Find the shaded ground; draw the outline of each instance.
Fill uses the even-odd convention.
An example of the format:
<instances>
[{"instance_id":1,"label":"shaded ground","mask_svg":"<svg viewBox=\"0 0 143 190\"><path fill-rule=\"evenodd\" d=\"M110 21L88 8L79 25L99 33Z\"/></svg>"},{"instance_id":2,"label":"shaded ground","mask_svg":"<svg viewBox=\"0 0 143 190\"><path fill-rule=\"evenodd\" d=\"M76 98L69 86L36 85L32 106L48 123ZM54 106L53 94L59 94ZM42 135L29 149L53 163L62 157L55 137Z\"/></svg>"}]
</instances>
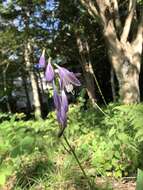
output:
<instances>
[{"instance_id":1,"label":"shaded ground","mask_svg":"<svg viewBox=\"0 0 143 190\"><path fill-rule=\"evenodd\" d=\"M100 188L101 186L101 190L102 190L102 187L105 190L111 190L109 189L114 190L135 190L136 187L135 178L124 178L121 180L113 180L115 179L106 180L106 181L100 178L99 177L96 181L97 185L98 185L99 189L100 190Z\"/></svg>"},{"instance_id":2,"label":"shaded ground","mask_svg":"<svg viewBox=\"0 0 143 190\"><path fill-rule=\"evenodd\" d=\"M135 190L136 185L135 180L135 178L125 178L119 181L120 180L108 179L110 180L105 179L107 180L101 178L97 178L96 181L96 187L93 187L93 190ZM44 187L44 185L42 184L38 184L33 187L32 190L92 190L87 187L85 180L81 181L76 184L75 183L71 181L67 181L62 183L58 183L53 186L52 189L48 187ZM0 190L17 190L17 188L16 188L12 185L14 178L13 179L11 178L7 184ZM29 189L31 190L31 188Z\"/></svg>"}]
</instances>

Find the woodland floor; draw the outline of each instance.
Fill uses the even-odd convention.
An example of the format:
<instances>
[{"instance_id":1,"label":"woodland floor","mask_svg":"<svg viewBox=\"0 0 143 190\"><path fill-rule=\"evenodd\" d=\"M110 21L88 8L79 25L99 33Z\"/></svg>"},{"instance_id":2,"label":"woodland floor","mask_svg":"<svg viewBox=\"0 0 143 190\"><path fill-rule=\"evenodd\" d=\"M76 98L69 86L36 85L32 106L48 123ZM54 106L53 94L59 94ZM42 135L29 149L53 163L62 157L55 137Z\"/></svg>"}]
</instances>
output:
<instances>
[{"instance_id":1,"label":"woodland floor","mask_svg":"<svg viewBox=\"0 0 143 190\"><path fill-rule=\"evenodd\" d=\"M105 179L107 180L101 178L97 178L96 181L96 188L93 188L93 190L135 190L136 186L135 178L123 178L122 180L108 179L110 180ZM35 189L31 188L33 189L31 190L90 190L86 187L85 182L84 180L83 183L80 181L80 185L78 187L73 183L70 181L62 184L58 184L54 187L51 189L45 187L41 184L36 185L34 188ZM8 181L10 182L6 184L6 186L1 189L0 190L15 190L15 188L12 184L12 179Z\"/></svg>"},{"instance_id":2,"label":"woodland floor","mask_svg":"<svg viewBox=\"0 0 143 190\"><path fill-rule=\"evenodd\" d=\"M104 190L135 190L136 186L135 178L124 178L121 180L115 180L111 179L105 182L105 180L103 180L100 178L99 177L96 181L96 183L99 188L99 190L100 190L100 188Z\"/></svg>"}]
</instances>

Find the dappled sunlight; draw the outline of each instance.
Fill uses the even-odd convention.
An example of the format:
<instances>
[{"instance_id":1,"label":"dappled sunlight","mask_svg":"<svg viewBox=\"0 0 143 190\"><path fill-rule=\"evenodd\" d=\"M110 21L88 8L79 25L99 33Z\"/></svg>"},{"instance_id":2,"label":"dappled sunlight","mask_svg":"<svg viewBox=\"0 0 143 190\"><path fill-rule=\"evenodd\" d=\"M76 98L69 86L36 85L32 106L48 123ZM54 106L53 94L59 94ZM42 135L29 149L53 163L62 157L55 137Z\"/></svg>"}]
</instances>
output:
<instances>
[{"instance_id":1,"label":"dappled sunlight","mask_svg":"<svg viewBox=\"0 0 143 190\"><path fill-rule=\"evenodd\" d=\"M112 0L35 0L1 0L0 5L0 190L136 190L143 190L143 86L143 70L142 66L143 42L143 0L130 0L126 1Z\"/></svg>"}]
</instances>

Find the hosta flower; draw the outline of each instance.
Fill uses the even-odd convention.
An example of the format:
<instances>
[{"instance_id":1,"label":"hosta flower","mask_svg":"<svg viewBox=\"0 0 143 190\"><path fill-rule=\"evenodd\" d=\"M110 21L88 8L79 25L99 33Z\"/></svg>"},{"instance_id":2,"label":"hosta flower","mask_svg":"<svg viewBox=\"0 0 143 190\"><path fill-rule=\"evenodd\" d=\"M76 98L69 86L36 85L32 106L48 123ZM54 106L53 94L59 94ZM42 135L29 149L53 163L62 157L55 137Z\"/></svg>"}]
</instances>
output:
<instances>
[{"instance_id":1,"label":"hosta flower","mask_svg":"<svg viewBox=\"0 0 143 190\"><path fill-rule=\"evenodd\" d=\"M62 90L61 95L61 105L63 108L66 113L68 110L68 102L67 95L66 95L64 90Z\"/></svg>"},{"instance_id":2,"label":"hosta flower","mask_svg":"<svg viewBox=\"0 0 143 190\"><path fill-rule=\"evenodd\" d=\"M61 96L57 94L57 91L55 91L54 94L54 103L56 108L57 114L57 119L59 123L62 127L66 127L67 119L68 106L68 102L67 97L64 91L62 91Z\"/></svg>"},{"instance_id":3,"label":"hosta flower","mask_svg":"<svg viewBox=\"0 0 143 190\"><path fill-rule=\"evenodd\" d=\"M39 60L39 65L38 63L39 67L40 68L45 68L46 64L45 57L45 49L44 49L41 56Z\"/></svg>"},{"instance_id":4,"label":"hosta flower","mask_svg":"<svg viewBox=\"0 0 143 190\"><path fill-rule=\"evenodd\" d=\"M60 108L61 109L57 110L57 119L61 127L60 131L58 135L59 137L63 134L65 127L66 129L67 123L67 118L68 106L68 102L67 97L64 91L65 90L62 90L61 95L61 99L60 103L61 102Z\"/></svg>"},{"instance_id":5,"label":"hosta flower","mask_svg":"<svg viewBox=\"0 0 143 190\"><path fill-rule=\"evenodd\" d=\"M53 83L54 94L53 95L55 107L56 109L57 119L61 127L61 129L58 136L60 137L63 133L65 128L66 128L67 124L67 120L68 104L68 100L65 91L66 88L67 92L71 92L73 89L73 85L78 86L80 86L80 82L76 77L74 73L69 71L66 69L57 65L55 66L59 69L55 70L55 73L58 73L59 77L59 81L60 95L57 92L54 82Z\"/></svg>"},{"instance_id":6,"label":"hosta flower","mask_svg":"<svg viewBox=\"0 0 143 190\"><path fill-rule=\"evenodd\" d=\"M66 88L67 91L70 92L73 90L73 85L78 86L82 85L81 84L79 80L78 80L73 72L71 72L64 68L63 67L57 66L58 68L58 72L60 77L61 83L61 87L62 89Z\"/></svg>"},{"instance_id":7,"label":"hosta flower","mask_svg":"<svg viewBox=\"0 0 143 190\"><path fill-rule=\"evenodd\" d=\"M54 103L56 110L60 110L61 104L61 98L59 94L57 92L54 82L53 83L53 97Z\"/></svg>"},{"instance_id":8,"label":"hosta flower","mask_svg":"<svg viewBox=\"0 0 143 190\"><path fill-rule=\"evenodd\" d=\"M49 57L49 62L46 69L45 76L47 82L52 82L54 79L55 73L54 75L54 70L50 62L50 58Z\"/></svg>"},{"instance_id":9,"label":"hosta flower","mask_svg":"<svg viewBox=\"0 0 143 190\"><path fill-rule=\"evenodd\" d=\"M62 90L60 95L58 94L54 81L53 84L53 96L55 108L56 108L57 120L61 127L60 133L58 134L61 134L57 136L61 136L64 130L67 125L67 120L68 104L68 100L64 90Z\"/></svg>"},{"instance_id":10,"label":"hosta flower","mask_svg":"<svg viewBox=\"0 0 143 190\"><path fill-rule=\"evenodd\" d=\"M78 86L80 86L81 85L79 80L77 78L75 73L69 71L66 69L55 64L53 65L57 67L58 68L54 70L54 69L51 63L51 58L49 58L47 67L46 68L45 73L45 77L46 81L52 84L53 88L53 98L57 116L58 123L60 124L60 131L58 136L60 137L63 133L67 125L67 119L68 105L68 101L67 96L65 92L65 90L68 92L72 92L73 90L73 85ZM43 52L40 58L39 63L40 64L37 64L36 68L45 68L46 64L45 57L45 50L43 50ZM58 90L55 84L55 80L57 81L59 81ZM56 79L57 76L57 80Z\"/></svg>"},{"instance_id":11,"label":"hosta flower","mask_svg":"<svg viewBox=\"0 0 143 190\"><path fill-rule=\"evenodd\" d=\"M67 114L62 106L61 109L57 111L57 119L59 124L60 124L62 130L64 128L65 129L67 125Z\"/></svg>"}]
</instances>

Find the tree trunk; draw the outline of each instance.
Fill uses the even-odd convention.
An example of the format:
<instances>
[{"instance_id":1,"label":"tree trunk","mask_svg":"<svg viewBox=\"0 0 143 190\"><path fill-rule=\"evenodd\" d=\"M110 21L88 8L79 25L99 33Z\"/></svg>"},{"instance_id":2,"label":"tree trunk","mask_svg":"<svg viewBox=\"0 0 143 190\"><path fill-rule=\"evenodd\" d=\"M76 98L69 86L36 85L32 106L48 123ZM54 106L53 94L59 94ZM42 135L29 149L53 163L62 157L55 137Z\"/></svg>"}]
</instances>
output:
<instances>
[{"instance_id":1,"label":"tree trunk","mask_svg":"<svg viewBox=\"0 0 143 190\"><path fill-rule=\"evenodd\" d=\"M87 93L89 97L89 98L93 105L95 104L96 100L96 96L95 92L96 92L95 88L94 73L92 65L90 60L89 53L89 49L87 41L82 41L79 35L77 35L77 44L80 56L80 61L82 68L85 81Z\"/></svg>"},{"instance_id":2,"label":"tree trunk","mask_svg":"<svg viewBox=\"0 0 143 190\"><path fill-rule=\"evenodd\" d=\"M81 63L83 72L85 79L87 93L89 97L89 98L91 101L93 105L94 105L94 103L96 102L96 98L95 91L96 93L94 79L92 72L93 68L92 70L91 63L87 63L85 60L84 58L84 60L82 59Z\"/></svg>"},{"instance_id":3,"label":"tree trunk","mask_svg":"<svg viewBox=\"0 0 143 190\"><path fill-rule=\"evenodd\" d=\"M28 90L27 81L23 73L22 74L22 78L25 91L27 103L27 113L30 113L32 109L31 107L31 103Z\"/></svg>"},{"instance_id":4,"label":"tree trunk","mask_svg":"<svg viewBox=\"0 0 143 190\"><path fill-rule=\"evenodd\" d=\"M126 104L137 103L140 101L139 80L140 69L141 61L143 37L143 6L140 5L140 11L138 8L136 0L132 0L128 1L127 16L125 16L125 20L123 24L122 22L119 8L121 2L114 0L95 0L97 1L89 0L80 0L81 2L86 8L89 13L94 19L98 17L99 24L102 26L103 31L103 35L105 39L109 57L111 63L114 69L119 85L119 93L121 101ZM132 28L135 36L130 37L130 32L134 21L137 25L136 29ZM135 16L137 12L139 12L139 16Z\"/></svg>"},{"instance_id":5,"label":"tree trunk","mask_svg":"<svg viewBox=\"0 0 143 190\"><path fill-rule=\"evenodd\" d=\"M140 98L139 81L139 77L141 61L141 57L140 55L135 53L133 48L129 45L125 49L125 44L124 46L123 44L124 48L122 48L120 52L118 51L116 51L116 55L114 51L114 53L109 52L109 56L110 60L115 72L116 76L118 80L119 85L119 89L120 101L124 103L125 104L129 104L136 103L140 102Z\"/></svg>"},{"instance_id":6,"label":"tree trunk","mask_svg":"<svg viewBox=\"0 0 143 190\"><path fill-rule=\"evenodd\" d=\"M6 67L3 71L3 78L4 92L6 97L6 101L7 111L10 113L12 113L11 107L9 101L9 95L7 95L7 87L6 76L6 72L9 64L8 63Z\"/></svg>"},{"instance_id":7,"label":"tree trunk","mask_svg":"<svg viewBox=\"0 0 143 190\"><path fill-rule=\"evenodd\" d=\"M110 79L111 84L111 88L112 92L113 102L116 102L116 94L115 81L115 76L114 71L112 66L111 65Z\"/></svg>"},{"instance_id":8,"label":"tree trunk","mask_svg":"<svg viewBox=\"0 0 143 190\"><path fill-rule=\"evenodd\" d=\"M113 24L113 20L111 18L110 20L106 20L104 26L103 34L106 42L106 45L108 49L108 54L110 62L115 72L119 85L119 91L120 101L125 104L139 103L140 101L139 79L141 61L142 47L142 32L141 34L142 28L142 23L140 23L137 34L135 39L130 42L127 40L126 31L123 30L124 34L121 35L120 40L117 36L117 33Z\"/></svg>"},{"instance_id":9,"label":"tree trunk","mask_svg":"<svg viewBox=\"0 0 143 190\"><path fill-rule=\"evenodd\" d=\"M34 114L36 119L40 119L41 117L41 107L39 95L38 90L37 82L35 74L33 68L33 64L31 59L32 53L31 43L29 41L26 45L25 50L25 59L26 67L28 70L29 75L32 89L33 98L34 110Z\"/></svg>"}]
</instances>

